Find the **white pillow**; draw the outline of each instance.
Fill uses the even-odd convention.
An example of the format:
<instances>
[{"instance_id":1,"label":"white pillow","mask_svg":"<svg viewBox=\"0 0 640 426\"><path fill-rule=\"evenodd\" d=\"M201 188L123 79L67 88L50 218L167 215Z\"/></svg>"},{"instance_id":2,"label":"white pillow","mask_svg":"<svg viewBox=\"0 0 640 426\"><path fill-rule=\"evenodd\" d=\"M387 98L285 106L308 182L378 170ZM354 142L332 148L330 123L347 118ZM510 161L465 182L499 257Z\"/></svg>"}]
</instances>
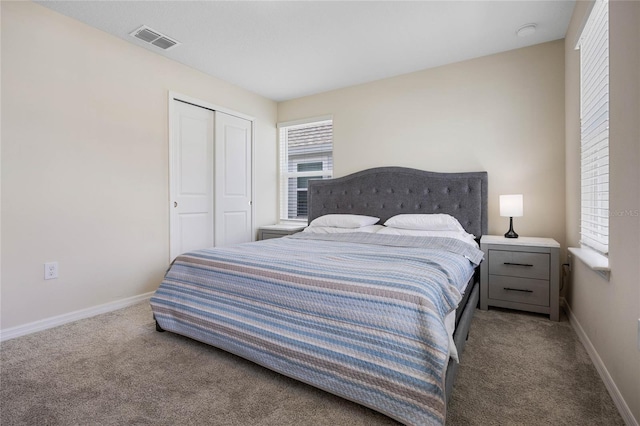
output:
<instances>
[{"instance_id":1,"label":"white pillow","mask_svg":"<svg viewBox=\"0 0 640 426\"><path fill-rule=\"evenodd\" d=\"M361 215L347 214L328 214L317 218L312 221L309 226L311 227L318 226L325 226L341 228L358 228L375 224L379 221L379 218L375 217Z\"/></svg>"},{"instance_id":2,"label":"white pillow","mask_svg":"<svg viewBox=\"0 0 640 426\"><path fill-rule=\"evenodd\" d=\"M386 221L384 225L388 227L418 230L445 231L464 231L464 228L460 224L457 219L447 214L401 214L392 217Z\"/></svg>"},{"instance_id":3,"label":"white pillow","mask_svg":"<svg viewBox=\"0 0 640 426\"><path fill-rule=\"evenodd\" d=\"M384 228L384 226L380 225L371 225L358 228L341 228L337 227L317 226L309 226L302 231L308 233L321 234L348 233L352 232L365 233L375 233Z\"/></svg>"},{"instance_id":4,"label":"white pillow","mask_svg":"<svg viewBox=\"0 0 640 426\"><path fill-rule=\"evenodd\" d=\"M400 235L426 237L443 237L454 238L473 245L477 247L477 243L473 235L469 234L465 231L439 231L419 230L403 229L397 228L385 227L378 231L377 234L388 235Z\"/></svg>"}]
</instances>

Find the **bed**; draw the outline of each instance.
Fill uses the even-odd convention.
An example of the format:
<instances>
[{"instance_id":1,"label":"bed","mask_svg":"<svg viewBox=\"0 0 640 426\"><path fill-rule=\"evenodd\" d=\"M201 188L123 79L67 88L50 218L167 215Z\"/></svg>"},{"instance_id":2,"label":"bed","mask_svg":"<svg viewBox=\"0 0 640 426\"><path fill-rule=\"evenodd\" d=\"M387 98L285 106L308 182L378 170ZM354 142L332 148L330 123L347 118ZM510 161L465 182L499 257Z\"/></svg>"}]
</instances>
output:
<instances>
[{"instance_id":1,"label":"bed","mask_svg":"<svg viewBox=\"0 0 640 426\"><path fill-rule=\"evenodd\" d=\"M449 314L456 316L453 337L458 354L462 354L479 294L478 267L483 254L451 238L423 238L348 232L335 235L299 233L289 237L190 252L176 258L151 301L157 329L171 331L215 346L288 376L371 408L408 425L443 425L446 417L446 400L452 389L459 364L450 356L449 336L443 320ZM487 229L487 176L486 172L438 173L398 167L383 167L366 170L336 179L309 181L308 196L309 220L339 214L376 216L382 223L399 214L423 214L444 213L455 217L467 232L479 238Z\"/></svg>"}]
</instances>

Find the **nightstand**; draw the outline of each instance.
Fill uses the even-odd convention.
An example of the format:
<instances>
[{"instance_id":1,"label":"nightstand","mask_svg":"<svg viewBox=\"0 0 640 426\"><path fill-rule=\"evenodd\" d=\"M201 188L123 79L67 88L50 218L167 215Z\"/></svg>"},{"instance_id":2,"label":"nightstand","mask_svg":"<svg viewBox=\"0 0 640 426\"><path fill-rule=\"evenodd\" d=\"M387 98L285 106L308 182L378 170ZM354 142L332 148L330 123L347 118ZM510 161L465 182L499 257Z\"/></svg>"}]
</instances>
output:
<instances>
[{"instance_id":1,"label":"nightstand","mask_svg":"<svg viewBox=\"0 0 640 426\"><path fill-rule=\"evenodd\" d=\"M277 224L275 225L268 225L260 227L258 231L258 240L264 240L274 238L278 238L296 233L302 231L307 225L289 224Z\"/></svg>"},{"instance_id":2,"label":"nightstand","mask_svg":"<svg viewBox=\"0 0 640 426\"><path fill-rule=\"evenodd\" d=\"M491 306L548 314L553 321L559 321L559 243L549 238L521 237L513 239L500 236L484 235L481 239L481 250L485 253L485 258L481 265L481 280L480 309L486 310Z\"/></svg>"}]
</instances>

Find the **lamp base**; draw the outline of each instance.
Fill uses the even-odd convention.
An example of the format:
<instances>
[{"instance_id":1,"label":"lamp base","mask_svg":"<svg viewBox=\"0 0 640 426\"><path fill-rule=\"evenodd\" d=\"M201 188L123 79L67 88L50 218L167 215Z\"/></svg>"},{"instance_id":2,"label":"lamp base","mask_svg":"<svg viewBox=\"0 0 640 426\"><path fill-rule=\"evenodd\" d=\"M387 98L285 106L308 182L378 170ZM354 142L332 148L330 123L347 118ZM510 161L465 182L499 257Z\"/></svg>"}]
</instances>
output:
<instances>
[{"instance_id":1,"label":"lamp base","mask_svg":"<svg viewBox=\"0 0 640 426\"><path fill-rule=\"evenodd\" d=\"M514 232L516 231L511 230L503 235L505 236L503 237L508 238L517 238L519 237L517 233Z\"/></svg>"},{"instance_id":2,"label":"lamp base","mask_svg":"<svg viewBox=\"0 0 640 426\"><path fill-rule=\"evenodd\" d=\"M504 234L504 237L507 238L518 238L518 234L514 231L513 226L513 219L514 218L510 217L510 227L507 233Z\"/></svg>"}]
</instances>

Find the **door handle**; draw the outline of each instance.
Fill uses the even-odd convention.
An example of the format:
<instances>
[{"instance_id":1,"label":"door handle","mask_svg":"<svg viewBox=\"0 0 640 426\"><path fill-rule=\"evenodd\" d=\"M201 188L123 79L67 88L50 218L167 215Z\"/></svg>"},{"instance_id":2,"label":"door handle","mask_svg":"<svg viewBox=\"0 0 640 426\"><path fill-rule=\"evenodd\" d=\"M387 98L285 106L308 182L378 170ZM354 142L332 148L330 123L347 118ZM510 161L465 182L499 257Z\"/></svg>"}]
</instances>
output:
<instances>
[{"instance_id":1,"label":"door handle","mask_svg":"<svg viewBox=\"0 0 640 426\"><path fill-rule=\"evenodd\" d=\"M174 201L174 207L175 209L178 205L178 203Z\"/></svg>"}]
</instances>

